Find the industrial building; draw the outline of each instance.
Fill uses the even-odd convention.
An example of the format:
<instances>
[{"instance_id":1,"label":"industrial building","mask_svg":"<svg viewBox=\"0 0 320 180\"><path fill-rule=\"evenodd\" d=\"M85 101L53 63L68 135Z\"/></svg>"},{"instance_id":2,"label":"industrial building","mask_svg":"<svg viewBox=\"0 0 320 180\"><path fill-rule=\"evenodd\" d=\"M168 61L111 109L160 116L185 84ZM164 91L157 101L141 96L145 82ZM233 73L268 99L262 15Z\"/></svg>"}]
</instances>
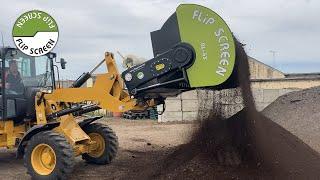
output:
<instances>
[{"instance_id":1,"label":"industrial building","mask_svg":"<svg viewBox=\"0 0 320 180\"><path fill-rule=\"evenodd\" d=\"M191 121L199 119L207 115L206 110L210 109L214 104L218 104L226 117L230 116L239 111L243 108L241 94L240 90L224 90L215 92L203 90L196 90L187 92L173 98L168 98L166 101L166 110L158 119L159 122L179 121ZM280 96L290 92L317 86L320 86L320 73L310 73L286 74L249 56L250 75L252 91L256 107L258 110L262 110ZM160 106L158 110L163 110Z\"/></svg>"}]
</instances>

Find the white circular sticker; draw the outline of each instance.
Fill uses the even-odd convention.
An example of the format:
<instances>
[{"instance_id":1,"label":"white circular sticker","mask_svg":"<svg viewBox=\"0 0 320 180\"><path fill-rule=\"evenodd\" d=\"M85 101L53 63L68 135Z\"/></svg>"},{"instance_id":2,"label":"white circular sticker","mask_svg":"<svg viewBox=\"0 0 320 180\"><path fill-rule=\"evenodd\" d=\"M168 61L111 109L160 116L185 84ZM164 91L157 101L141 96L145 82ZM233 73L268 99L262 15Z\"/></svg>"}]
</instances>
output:
<instances>
[{"instance_id":1,"label":"white circular sticker","mask_svg":"<svg viewBox=\"0 0 320 180\"><path fill-rule=\"evenodd\" d=\"M126 75L125 73L125 80L127 81L131 81L132 79L132 74L131 73L127 73Z\"/></svg>"},{"instance_id":2,"label":"white circular sticker","mask_svg":"<svg viewBox=\"0 0 320 180\"><path fill-rule=\"evenodd\" d=\"M24 13L17 19L14 25L12 32L13 39L15 44L19 50L21 50L24 54L32 56L41 56L46 54L50 52L55 46L58 40L59 33L57 24L55 20L51 16L45 12L37 10L33 10Z\"/></svg>"}]
</instances>

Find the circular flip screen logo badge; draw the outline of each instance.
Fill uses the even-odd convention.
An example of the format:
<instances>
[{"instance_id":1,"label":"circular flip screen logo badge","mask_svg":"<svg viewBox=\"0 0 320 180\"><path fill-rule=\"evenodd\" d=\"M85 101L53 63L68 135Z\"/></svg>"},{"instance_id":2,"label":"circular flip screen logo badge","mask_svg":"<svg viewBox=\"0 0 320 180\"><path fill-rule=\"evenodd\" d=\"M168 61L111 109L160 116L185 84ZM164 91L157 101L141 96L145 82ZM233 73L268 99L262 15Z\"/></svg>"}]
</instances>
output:
<instances>
[{"instance_id":1,"label":"circular flip screen logo badge","mask_svg":"<svg viewBox=\"0 0 320 180\"><path fill-rule=\"evenodd\" d=\"M56 21L48 14L42 11L37 10L33 10L24 13L17 19L14 25L12 33L14 42L18 49L22 51L24 54L32 56L41 56L46 54L52 50L56 44L58 40L58 27Z\"/></svg>"}]
</instances>

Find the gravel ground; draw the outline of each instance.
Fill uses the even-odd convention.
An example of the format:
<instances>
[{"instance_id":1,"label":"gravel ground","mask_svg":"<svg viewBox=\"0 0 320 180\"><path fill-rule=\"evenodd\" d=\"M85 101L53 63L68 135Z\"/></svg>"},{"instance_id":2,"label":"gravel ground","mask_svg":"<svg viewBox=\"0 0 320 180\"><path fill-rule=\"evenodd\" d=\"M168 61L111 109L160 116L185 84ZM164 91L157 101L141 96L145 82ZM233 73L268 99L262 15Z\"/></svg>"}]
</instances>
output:
<instances>
[{"instance_id":1,"label":"gravel ground","mask_svg":"<svg viewBox=\"0 0 320 180\"><path fill-rule=\"evenodd\" d=\"M316 87L310 89L294 92L289 93L278 98L278 99L263 110L263 114L273 121L277 123L296 136L302 140L312 148L320 153L320 91L320 87Z\"/></svg>"}]
</instances>

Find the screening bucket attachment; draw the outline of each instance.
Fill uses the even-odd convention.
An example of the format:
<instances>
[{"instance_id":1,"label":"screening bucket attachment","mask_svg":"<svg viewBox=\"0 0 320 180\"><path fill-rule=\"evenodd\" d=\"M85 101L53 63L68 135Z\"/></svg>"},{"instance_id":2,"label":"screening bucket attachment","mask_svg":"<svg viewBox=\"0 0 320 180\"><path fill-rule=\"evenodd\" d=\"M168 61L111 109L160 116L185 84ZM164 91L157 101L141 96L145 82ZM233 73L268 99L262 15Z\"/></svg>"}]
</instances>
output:
<instances>
[{"instance_id":1,"label":"screening bucket attachment","mask_svg":"<svg viewBox=\"0 0 320 180\"><path fill-rule=\"evenodd\" d=\"M226 23L220 16L210 9L196 4L181 4L164 24L160 30L151 32L151 36L154 58L149 60L142 64L128 69L121 74L130 94L136 97L150 98L174 96L182 92L197 88L203 88L224 89L238 87L235 76L236 66L235 58L236 54L235 41L232 33Z\"/></svg>"}]
</instances>

